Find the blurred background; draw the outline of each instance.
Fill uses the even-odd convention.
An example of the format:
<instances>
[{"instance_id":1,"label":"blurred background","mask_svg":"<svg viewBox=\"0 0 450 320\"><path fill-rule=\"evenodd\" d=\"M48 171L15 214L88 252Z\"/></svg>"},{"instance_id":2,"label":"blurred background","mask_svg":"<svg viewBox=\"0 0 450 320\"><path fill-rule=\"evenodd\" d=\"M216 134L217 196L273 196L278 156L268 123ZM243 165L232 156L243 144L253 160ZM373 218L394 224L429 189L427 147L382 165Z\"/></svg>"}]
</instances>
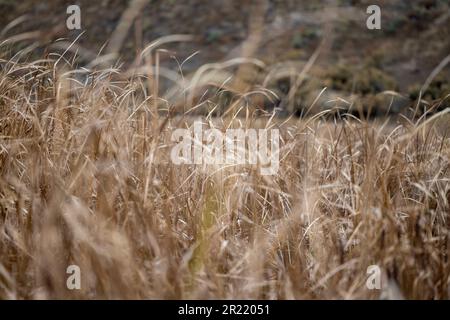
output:
<instances>
[{"instance_id":1,"label":"blurred background","mask_svg":"<svg viewBox=\"0 0 450 320\"><path fill-rule=\"evenodd\" d=\"M130 67L147 45L158 38L174 34L192 34L192 40L165 44L168 54L161 54L161 66L177 72L182 62L182 72L188 75L204 64L229 60L238 57L258 58L266 65L264 72L255 67L236 68L233 74L239 78L229 89L236 92L245 92L255 85L261 85L273 91L277 98L262 103L264 108L277 107L282 110L299 115L314 102L323 88L328 87L318 104L322 107L339 96L348 104L359 103L361 108L371 108L372 113L400 112L417 100L421 89L425 89L421 97L430 102L444 98L450 91L448 57L450 53L450 12L448 0L383 1L363 0L325 0L307 1L285 0L190 0L186 1L164 0L132 0L68 1L0 0L0 27L2 38L13 38L16 45L23 48L32 44L43 53L58 50L63 51L83 32L72 49L78 53L77 63L85 65L100 53L117 53L123 65ZM367 7L375 3L381 7L381 30L370 30L366 27ZM67 6L77 4L81 9L81 30L68 30L66 26ZM394 103L386 103L380 92L396 91ZM439 70L426 89L424 84L437 66Z\"/></svg>"}]
</instances>

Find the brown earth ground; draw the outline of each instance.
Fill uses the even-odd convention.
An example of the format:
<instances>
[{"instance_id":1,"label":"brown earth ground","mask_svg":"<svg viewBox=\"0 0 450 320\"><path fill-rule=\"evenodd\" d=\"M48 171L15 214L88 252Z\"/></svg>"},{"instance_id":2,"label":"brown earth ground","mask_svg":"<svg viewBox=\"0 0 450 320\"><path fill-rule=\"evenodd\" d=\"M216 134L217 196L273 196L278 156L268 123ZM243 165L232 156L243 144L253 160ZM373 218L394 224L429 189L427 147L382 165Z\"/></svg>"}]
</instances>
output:
<instances>
[{"instance_id":1,"label":"brown earth ground","mask_svg":"<svg viewBox=\"0 0 450 320\"><path fill-rule=\"evenodd\" d=\"M96 2L82 0L74 2L81 7L83 33L72 48L78 55L78 66L85 66L101 52L108 53L116 50L125 66L129 66L148 44L161 37L174 34L188 34L194 36L190 42L167 43L163 48L170 50L170 54L161 54L161 66L177 72L179 63L183 62L182 70L185 75L191 74L204 64L223 61L238 57L256 57L267 65L263 70L250 67L233 69L236 79L229 89L233 92L247 92L251 87L262 84L276 95L275 100L252 102L267 110L277 106L282 110L302 115L310 106L324 87L328 90L316 103L319 109L334 107L347 109L350 104L356 109L381 115L391 112L402 112L415 106L422 86L436 67L447 58L450 51L450 13L449 0L392 1L376 1L382 10L382 30L370 30L366 29L366 8L374 1L324 0L311 2L258 0L250 1L217 1L195 0L181 2L173 1L144 1L104 0ZM63 51L81 32L68 30L65 26L67 6L75 3L62 0L45 1L22 1L0 0L2 38L15 38L15 43L22 47L33 44L44 52ZM435 100L445 98L450 91L448 66L441 70L421 98L428 101L428 108ZM133 19L122 34L123 41L116 41L120 26L127 14ZM299 85L295 84L308 61L314 62ZM379 97L385 91L399 92L401 96ZM326 103L342 97L347 103ZM183 104L184 111L188 107L185 101L174 101L174 105ZM161 82L163 90L169 89L171 85ZM445 100L440 109L448 106ZM319 55L312 61L315 51ZM128 8L137 7L134 13ZM197 94L202 97L205 92L201 91ZM267 74L272 75L269 82Z\"/></svg>"}]
</instances>

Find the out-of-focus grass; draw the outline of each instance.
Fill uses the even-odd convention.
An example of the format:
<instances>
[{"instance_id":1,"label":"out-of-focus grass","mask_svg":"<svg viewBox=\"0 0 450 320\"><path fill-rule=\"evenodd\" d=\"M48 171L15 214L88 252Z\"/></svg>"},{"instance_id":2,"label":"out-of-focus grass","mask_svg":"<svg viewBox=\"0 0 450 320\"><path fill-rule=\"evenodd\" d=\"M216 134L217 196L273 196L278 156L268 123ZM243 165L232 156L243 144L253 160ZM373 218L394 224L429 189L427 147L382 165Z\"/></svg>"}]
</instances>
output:
<instances>
[{"instance_id":1,"label":"out-of-focus grass","mask_svg":"<svg viewBox=\"0 0 450 320\"><path fill-rule=\"evenodd\" d=\"M221 118L202 117L206 127L279 128L281 136L280 169L275 176L262 176L257 168L250 166L230 166L174 165L170 160L171 134L175 128L192 126L193 118L187 115L199 105L186 105L186 112L173 116L171 103L159 97L155 65L147 61L142 75L117 69L71 70L69 60L50 57L34 62L18 55L14 59L4 58L0 65L0 298L176 298L259 298L264 299L369 298L392 297L393 291L405 298L444 299L449 297L449 278L450 146L443 114L428 114L422 110L410 118L379 120L373 122L347 117L339 120L328 111L298 119L282 119L264 111L254 112L250 94L270 95L268 91L242 93ZM378 264L383 271L382 291L370 291L365 286L367 266ZM82 290L69 291L66 286L66 269L72 263L81 267ZM428 104L432 111L445 103L445 96ZM220 74L215 69L209 80ZM158 115L157 107L166 110Z\"/></svg>"}]
</instances>

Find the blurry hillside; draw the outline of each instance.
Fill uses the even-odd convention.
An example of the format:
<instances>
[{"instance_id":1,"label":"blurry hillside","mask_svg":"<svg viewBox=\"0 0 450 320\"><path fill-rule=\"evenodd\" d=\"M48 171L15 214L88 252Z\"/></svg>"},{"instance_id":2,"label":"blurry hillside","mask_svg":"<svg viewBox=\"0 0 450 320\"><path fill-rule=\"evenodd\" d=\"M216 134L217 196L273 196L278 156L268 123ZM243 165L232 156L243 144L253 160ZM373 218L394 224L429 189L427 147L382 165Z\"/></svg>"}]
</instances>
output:
<instances>
[{"instance_id":1,"label":"blurry hillside","mask_svg":"<svg viewBox=\"0 0 450 320\"><path fill-rule=\"evenodd\" d=\"M386 91L397 91L404 97L389 106L395 111L405 108L419 97L420 89L431 73L450 53L450 12L448 0L376 1L382 10L382 30L367 30L366 25L366 8L375 1L341 0L300 1L292 0L247 0L131 1L120 0L80 1L53 0L47 1L26 0L22 1L0 0L0 22L1 38L13 38L18 46L23 48L32 44L44 52L63 50L79 35L81 31L68 31L65 26L67 5L80 4L82 15L82 35L73 48L80 55L79 63L83 65L94 59L104 45L103 52L112 48L107 42L117 31L127 12L132 20L116 47L125 65L130 65L145 46L157 38L174 34L191 34L193 41L167 44L164 48L170 50L169 54L161 54L161 65L173 70L178 70L177 64L189 58L183 65L183 73L188 74L202 65L243 56L258 58L268 66L264 73L249 67L236 71L240 78L240 88L257 84L269 87L277 96L277 106L299 113L313 103L322 88L328 87L320 102L324 104L337 96L351 104L355 95L361 103L377 107L387 105L379 93ZM443 98L450 93L449 70L448 64L439 73L421 97L429 101ZM132 3L137 4L136 13L126 11ZM298 74L308 66L308 60L311 65L299 81Z\"/></svg>"}]
</instances>

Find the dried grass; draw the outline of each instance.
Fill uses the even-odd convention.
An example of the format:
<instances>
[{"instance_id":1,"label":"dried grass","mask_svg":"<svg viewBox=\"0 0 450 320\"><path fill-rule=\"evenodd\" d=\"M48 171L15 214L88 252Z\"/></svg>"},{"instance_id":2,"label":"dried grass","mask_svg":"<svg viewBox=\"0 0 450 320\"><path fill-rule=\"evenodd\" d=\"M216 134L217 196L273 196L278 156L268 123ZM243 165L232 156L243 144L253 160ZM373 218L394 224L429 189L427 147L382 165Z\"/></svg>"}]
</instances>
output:
<instances>
[{"instance_id":1,"label":"dried grass","mask_svg":"<svg viewBox=\"0 0 450 320\"><path fill-rule=\"evenodd\" d=\"M442 124L443 114L428 120L426 116L415 122L374 122L346 119L333 123L325 112L314 117L283 120L268 114L257 117L244 102L221 118L203 117L204 122L224 130L228 127L275 127L281 130L282 144L279 173L273 176L261 176L258 168L247 166L210 168L199 165L175 165L170 162L170 135L174 128L191 126L193 118L155 112L164 104L170 112L170 104L154 94L155 83L142 75L135 74L117 81L116 73L127 74L123 69L71 70L71 61L65 56L30 62L21 54L0 61L0 299L144 298L179 299L183 298L302 299L346 299L392 297L424 299L449 299L450 142L446 135L447 126ZM383 290L370 291L366 287L366 268L378 264L383 271ZM81 267L82 289L70 291L66 287L66 267L72 263ZM144 68L150 78L155 74L153 59L148 59Z\"/></svg>"}]
</instances>

